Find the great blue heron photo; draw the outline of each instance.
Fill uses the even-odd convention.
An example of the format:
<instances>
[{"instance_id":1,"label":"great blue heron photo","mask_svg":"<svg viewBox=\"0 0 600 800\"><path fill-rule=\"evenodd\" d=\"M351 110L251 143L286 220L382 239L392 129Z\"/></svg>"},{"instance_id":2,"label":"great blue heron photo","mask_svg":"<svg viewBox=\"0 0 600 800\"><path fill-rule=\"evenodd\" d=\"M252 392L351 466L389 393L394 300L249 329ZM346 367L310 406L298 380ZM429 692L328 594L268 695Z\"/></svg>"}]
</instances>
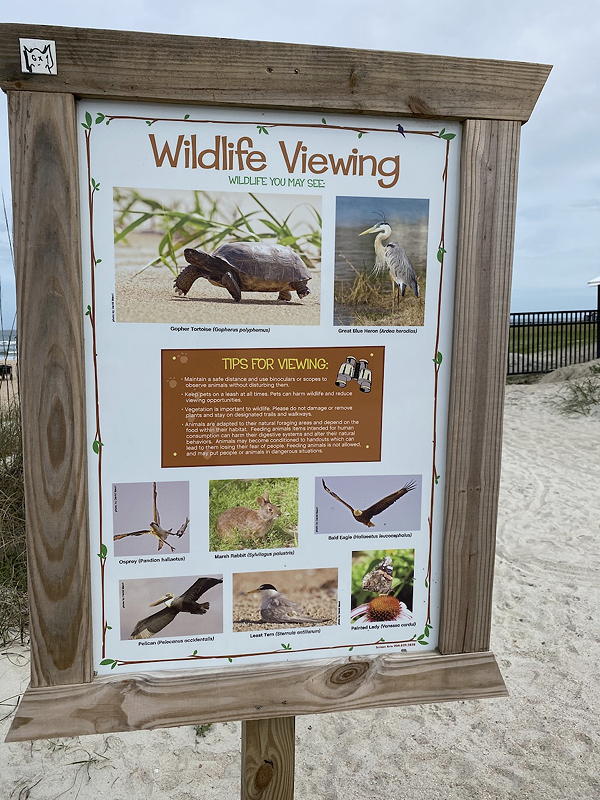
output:
<instances>
[{"instance_id":1,"label":"great blue heron photo","mask_svg":"<svg viewBox=\"0 0 600 800\"><path fill-rule=\"evenodd\" d=\"M336 205L336 248L334 300L334 325L395 326L419 326L424 324L425 305L429 201L424 199L367 197L338 197Z\"/></svg>"},{"instance_id":2,"label":"great blue heron photo","mask_svg":"<svg viewBox=\"0 0 600 800\"><path fill-rule=\"evenodd\" d=\"M394 307L394 298L400 301L400 297L404 297L406 288L410 288L417 299L420 295L419 286L417 276L405 249L397 242L389 240L393 229L385 221L370 227L358 235L362 236L368 234L377 234L374 241L375 259L373 274L382 275L388 274L392 283L392 311Z\"/></svg>"}]
</instances>

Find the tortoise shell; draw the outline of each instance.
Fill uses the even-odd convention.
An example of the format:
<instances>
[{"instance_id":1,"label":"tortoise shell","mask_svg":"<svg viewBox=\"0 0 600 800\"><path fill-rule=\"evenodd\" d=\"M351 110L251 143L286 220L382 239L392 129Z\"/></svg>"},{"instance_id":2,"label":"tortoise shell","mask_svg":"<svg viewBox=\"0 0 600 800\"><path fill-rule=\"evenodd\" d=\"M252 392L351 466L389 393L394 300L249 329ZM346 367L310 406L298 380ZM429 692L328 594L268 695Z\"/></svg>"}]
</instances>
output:
<instances>
[{"instance_id":1,"label":"tortoise shell","mask_svg":"<svg viewBox=\"0 0 600 800\"><path fill-rule=\"evenodd\" d=\"M213 252L213 256L218 257L226 261L238 271L252 277L266 279L284 284L296 281L309 280L311 276L302 259L291 248L277 244L265 242L240 242L236 243L227 243L220 246Z\"/></svg>"}]
</instances>

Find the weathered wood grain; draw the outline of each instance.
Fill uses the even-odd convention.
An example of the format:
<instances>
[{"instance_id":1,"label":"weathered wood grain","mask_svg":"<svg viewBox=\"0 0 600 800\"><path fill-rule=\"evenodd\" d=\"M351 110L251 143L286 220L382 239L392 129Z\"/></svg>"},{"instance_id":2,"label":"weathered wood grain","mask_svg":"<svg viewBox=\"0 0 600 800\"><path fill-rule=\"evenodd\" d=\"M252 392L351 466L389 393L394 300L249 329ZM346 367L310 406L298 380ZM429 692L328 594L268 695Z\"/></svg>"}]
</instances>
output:
<instances>
[{"instance_id":1,"label":"weathered wood grain","mask_svg":"<svg viewBox=\"0 0 600 800\"><path fill-rule=\"evenodd\" d=\"M7 89L68 92L85 97L299 109L361 113L463 119L472 117L527 121L549 73L548 65L513 62L240 40L16 24L0 25L0 87ZM56 40L58 76L22 74L20 63L18 37Z\"/></svg>"},{"instance_id":2,"label":"weathered wood grain","mask_svg":"<svg viewBox=\"0 0 600 800\"><path fill-rule=\"evenodd\" d=\"M450 655L356 657L323 661L297 662L204 670L174 670L95 678L92 683L61 687L29 688L22 698L7 739L11 741L146 729L214 722L256 719L409 704L506 696L506 689L492 652Z\"/></svg>"},{"instance_id":3,"label":"weathered wood grain","mask_svg":"<svg viewBox=\"0 0 600 800\"><path fill-rule=\"evenodd\" d=\"M22 414L28 562L28 590L31 613L31 673L33 686L80 683L91 680L89 570L84 409L84 370L75 105L72 95L22 92L11 92L8 97L18 311L19 371Z\"/></svg>"},{"instance_id":4,"label":"weathered wood grain","mask_svg":"<svg viewBox=\"0 0 600 800\"><path fill-rule=\"evenodd\" d=\"M241 800L293 800L294 792L295 748L295 717L281 717L268 719L243 721L242 726L242 759L241 782Z\"/></svg>"},{"instance_id":5,"label":"weathered wood grain","mask_svg":"<svg viewBox=\"0 0 600 800\"><path fill-rule=\"evenodd\" d=\"M489 646L494 556L502 439L502 421L507 352L520 127L517 122L470 120L463 125L459 243L455 291L453 343L446 472L447 476L441 626L439 648L442 653L485 651Z\"/></svg>"}]
</instances>

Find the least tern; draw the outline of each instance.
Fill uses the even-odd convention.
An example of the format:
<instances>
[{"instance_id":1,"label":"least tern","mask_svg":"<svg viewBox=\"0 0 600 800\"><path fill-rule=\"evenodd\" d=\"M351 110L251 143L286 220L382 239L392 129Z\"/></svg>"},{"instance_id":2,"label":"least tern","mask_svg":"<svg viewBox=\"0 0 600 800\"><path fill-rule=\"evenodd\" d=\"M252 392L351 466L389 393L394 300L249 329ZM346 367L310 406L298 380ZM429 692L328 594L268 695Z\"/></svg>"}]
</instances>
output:
<instances>
[{"instance_id":1,"label":"least tern","mask_svg":"<svg viewBox=\"0 0 600 800\"><path fill-rule=\"evenodd\" d=\"M328 621L327 619L318 619L305 616L302 608L279 591L271 584L263 584L256 589L248 593L260 593L261 597L260 614L262 620L269 623L293 623L297 624L306 623L318 624Z\"/></svg>"}]
</instances>

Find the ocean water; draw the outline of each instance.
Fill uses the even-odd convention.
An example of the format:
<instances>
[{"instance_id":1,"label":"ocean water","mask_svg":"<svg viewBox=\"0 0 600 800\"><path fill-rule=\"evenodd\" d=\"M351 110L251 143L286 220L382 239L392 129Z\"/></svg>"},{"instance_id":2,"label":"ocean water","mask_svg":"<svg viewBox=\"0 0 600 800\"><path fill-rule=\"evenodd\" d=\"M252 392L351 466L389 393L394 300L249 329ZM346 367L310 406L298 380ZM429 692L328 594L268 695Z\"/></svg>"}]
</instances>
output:
<instances>
[{"instance_id":1,"label":"ocean water","mask_svg":"<svg viewBox=\"0 0 600 800\"><path fill-rule=\"evenodd\" d=\"M3 360L7 358L10 359L15 359L17 356L16 331L2 330L0 333L0 359Z\"/></svg>"}]
</instances>

